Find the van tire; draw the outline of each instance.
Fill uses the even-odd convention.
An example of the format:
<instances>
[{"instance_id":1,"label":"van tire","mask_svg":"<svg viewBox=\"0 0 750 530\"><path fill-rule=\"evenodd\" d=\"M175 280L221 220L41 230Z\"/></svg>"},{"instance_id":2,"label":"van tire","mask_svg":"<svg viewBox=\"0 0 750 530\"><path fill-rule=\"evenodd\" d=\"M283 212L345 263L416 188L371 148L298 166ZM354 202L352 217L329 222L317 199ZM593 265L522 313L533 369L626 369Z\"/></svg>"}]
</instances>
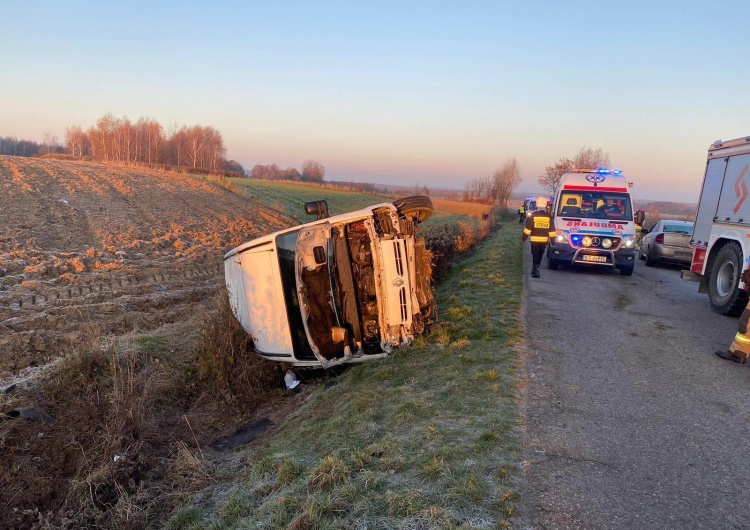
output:
<instances>
[{"instance_id":1,"label":"van tire","mask_svg":"<svg viewBox=\"0 0 750 530\"><path fill-rule=\"evenodd\" d=\"M553 270L558 270L559 266L559 265L549 254L549 249L547 250L548 254L548 269Z\"/></svg>"},{"instance_id":2,"label":"van tire","mask_svg":"<svg viewBox=\"0 0 750 530\"><path fill-rule=\"evenodd\" d=\"M719 314L729 316L740 316L748 301L748 294L743 290L738 288L741 274L742 250L739 244L733 241L726 244L718 251L712 262L708 285L710 303L713 310Z\"/></svg>"},{"instance_id":3,"label":"van tire","mask_svg":"<svg viewBox=\"0 0 750 530\"><path fill-rule=\"evenodd\" d=\"M416 216L418 222L423 222L429 218L433 212L433 205L431 199L426 196L421 196L420 195L404 197L393 201L393 204L397 209L400 215L405 216Z\"/></svg>"},{"instance_id":4,"label":"van tire","mask_svg":"<svg viewBox=\"0 0 750 530\"><path fill-rule=\"evenodd\" d=\"M624 266L619 268L620 274L623 276L632 276L632 275L634 271L634 264L630 264L629 266Z\"/></svg>"}]
</instances>

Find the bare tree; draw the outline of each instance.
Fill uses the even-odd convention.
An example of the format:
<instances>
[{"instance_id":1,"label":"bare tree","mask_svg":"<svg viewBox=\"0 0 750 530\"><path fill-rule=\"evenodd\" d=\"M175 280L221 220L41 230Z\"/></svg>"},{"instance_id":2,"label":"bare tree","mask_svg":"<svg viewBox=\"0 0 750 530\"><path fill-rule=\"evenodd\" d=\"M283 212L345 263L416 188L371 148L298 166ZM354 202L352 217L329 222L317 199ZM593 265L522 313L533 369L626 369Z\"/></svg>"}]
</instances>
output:
<instances>
[{"instance_id":1,"label":"bare tree","mask_svg":"<svg viewBox=\"0 0 750 530\"><path fill-rule=\"evenodd\" d=\"M65 133L65 144L66 148L71 155L79 157L85 156L89 154L89 142L87 134L82 129L80 126L67 127Z\"/></svg>"},{"instance_id":2,"label":"bare tree","mask_svg":"<svg viewBox=\"0 0 750 530\"><path fill-rule=\"evenodd\" d=\"M507 207L512 191L521 181L519 164L515 157L509 157L502 166L493 172L492 179L494 186L495 202L502 206Z\"/></svg>"},{"instance_id":3,"label":"bare tree","mask_svg":"<svg viewBox=\"0 0 750 530\"><path fill-rule=\"evenodd\" d=\"M538 178L538 182L543 189L553 194L555 193L559 184L562 175L574 167L573 161L568 158L562 158L553 165L546 167L544 173Z\"/></svg>"},{"instance_id":4,"label":"bare tree","mask_svg":"<svg viewBox=\"0 0 750 530\"><path fill-rule=\"evenodd\" d=\"M54 153L58 151L59 143L57 135L54 134L48 131L43 132L42 140L41 153Z\"/></svg>"},{"instance_id":5,"label":"bare tree","mask_svg":"<svg viewBox=\"0 0 750 530\"><path fill-rule=\"evenodd\" d=\"M323 182L325 175L325 168L322 163L312 159L307 159L302 166L302 179L306 181L315 182Z\"/></svg>"},{"instance_id":6,"label":"bare tree","mask_svg":"<svg viewBox=\"0 0 750 530\"><path fill-rule=\"evenodd\" d=\"M602 167L608 167L610 163L609 154L604 152L601 148L594 150L590 148L582 148L579 152L573 159L574 168L587 169L594 169Z\"/></svg>"},{"instance_id":7,"label":"bare tree","mask_svg":"<svg viewBox=\"0 0 750 530\"><path fill-rule=\"evenodd\" d=\"M582 169L595 169L601 167L608 167L610 163L609 154L604 152L601 148L595 150L590 148L583 148L572 159L565 157L558 160L554 165L546 167L544 173L538 177L538 183L547 191L553 194L556 192L562 175L573 168Z\"/></svg>"}]
</instances>

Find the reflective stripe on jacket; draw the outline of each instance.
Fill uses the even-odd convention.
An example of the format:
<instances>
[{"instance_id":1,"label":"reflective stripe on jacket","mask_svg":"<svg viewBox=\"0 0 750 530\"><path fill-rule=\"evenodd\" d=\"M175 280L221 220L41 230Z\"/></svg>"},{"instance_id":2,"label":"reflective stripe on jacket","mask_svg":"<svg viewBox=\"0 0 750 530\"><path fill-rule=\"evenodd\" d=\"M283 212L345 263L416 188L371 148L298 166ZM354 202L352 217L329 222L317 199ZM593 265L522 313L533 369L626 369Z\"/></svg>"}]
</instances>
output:
<instances>
[{"instance_id":1,"label":"reflective stripe on jacket","mask_svg":"<svg viewBox=\"0 0 750 530\"><path fill-rule=\"evenodd\" d=\"M550 215L545 211L539 210L532 213L527 219L525 228L523 232L523 237L524 241L529 235L532 243L546 243L550 238L554 238L556 234L554 223Z\"/></svg>"}]
</instances>

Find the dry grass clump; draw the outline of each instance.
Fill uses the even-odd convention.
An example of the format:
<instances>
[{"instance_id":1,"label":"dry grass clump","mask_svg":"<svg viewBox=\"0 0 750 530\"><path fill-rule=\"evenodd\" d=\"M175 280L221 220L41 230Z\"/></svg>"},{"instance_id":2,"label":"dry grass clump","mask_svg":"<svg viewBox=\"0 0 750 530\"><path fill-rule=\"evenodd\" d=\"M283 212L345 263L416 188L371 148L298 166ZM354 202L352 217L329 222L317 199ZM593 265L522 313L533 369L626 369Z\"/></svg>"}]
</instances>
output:
<instances>
[{"instance_id":1,"label":"dry grass clump","mask_svg":"<svg viewBox=\"0 0 750 530\"><path fill-rule=\"evenodd\" d=\"M425 240L427 248L434 256L433 265L433 280L440 281L447 275L455 261L462 255L471 250L499 226L499 220L503 213L501 209L496 208L485 213L487 217L480 216L475 222L468 222L463 219L455 219L451 222L443 222L439 224L427 224L422 227L422 235Z\"/></svg>"},{"instance_id":2,"label":"dry grass clump","mask_svg":"<svg viewBox=\"0 0 750 530\"><path fill-rule=\"evenodd\" d=\"M248 338L232 315L226 293L222 292L217 311L203 315L197 349L176 350L177 331L167 337L136 335L84 347L61 362L35 389L13 395L10 407L33 405L56 421L49 429L27 421L0 426L0 468L9 472L0 472L0 504L17 509L0 511L0 528L30 527L43 516L54 528L99 528L138 529L157 525L166 514L215 481L215 470L203 450L219 433L235 428L230 419L241 416L232 410L248 414L277 390L280 378L274 366L248 350ZM292 480L300 471L292 464L279 471L284 482ZM218 410L228 414L225 422Z\"/></svg>"},{"instance_id":3,"label":"dry grass clump","mask_svg":"<svg viewBox=\"0 0 750 530\"><path fill-rule=\"evenodd\" d=\"M67 261L70 268L73 272L80 273L85 272L87 268L84 262L79 258L74 258Z\"/></svg>"},{"instance_id":4,"label":"dry grass clump","mask_svg":"<svg viewBox=\"0 0 750 530\"><path fill-rule=\"evenodd\" d=\"M99 271L110 271L122 269L125 266L121 263L111 262L107 263L97 260L94 264L93 269Z\"/></svg>"},{"instance_id":5,"label":"dry grass clump","mask_svg":"<svg viewBox=\"0 0 750 530\"><path fill-rule=\"evenodd\" d=\"M200 372L208 390L228 401L240 400L248 404L256 403L264 399L277 388L280 377L276 363L267 362L251 351L251 340L232 314L227 292L221 291L217 309L214 313L204 314L197 353Z\"/></svg>"},{"instance_id":6,"label":"dry grass clump","mask_svg":"<svg viewBox=\"0 0 750 530\"><path fill-rule=\"evenodd\" d=\"M235 184L230 181L230 179L223 175L213 174L209 174L206 178L208 182L218 185L223 188L233 193L240 195L243 193L240 190Z\"/></svg>"}]
</instances>

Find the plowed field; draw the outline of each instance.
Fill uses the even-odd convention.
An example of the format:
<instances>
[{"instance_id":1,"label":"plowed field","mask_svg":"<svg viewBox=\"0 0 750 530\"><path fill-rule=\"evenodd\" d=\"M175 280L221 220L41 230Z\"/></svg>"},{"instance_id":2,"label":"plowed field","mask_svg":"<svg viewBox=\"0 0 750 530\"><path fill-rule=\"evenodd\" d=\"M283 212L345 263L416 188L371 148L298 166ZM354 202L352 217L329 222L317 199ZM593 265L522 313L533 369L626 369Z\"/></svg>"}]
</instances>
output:
<instances>
[{"instance_id":1,"label":"plowed field","mask_svg":"<svg viewBox=\"0 0 750 530\"><path fill-rule=\"evenodd\" d=\"M194 177L139 168L115 167L86 162L47 160L0 156L0 363L0 387L30 367L42 366L74 349L86 338L145 331L188 319L223 285L222 253L245 241L290 225L292 221L267 208L248 201L216 185Z\"/></svg>"}]
</instances>

